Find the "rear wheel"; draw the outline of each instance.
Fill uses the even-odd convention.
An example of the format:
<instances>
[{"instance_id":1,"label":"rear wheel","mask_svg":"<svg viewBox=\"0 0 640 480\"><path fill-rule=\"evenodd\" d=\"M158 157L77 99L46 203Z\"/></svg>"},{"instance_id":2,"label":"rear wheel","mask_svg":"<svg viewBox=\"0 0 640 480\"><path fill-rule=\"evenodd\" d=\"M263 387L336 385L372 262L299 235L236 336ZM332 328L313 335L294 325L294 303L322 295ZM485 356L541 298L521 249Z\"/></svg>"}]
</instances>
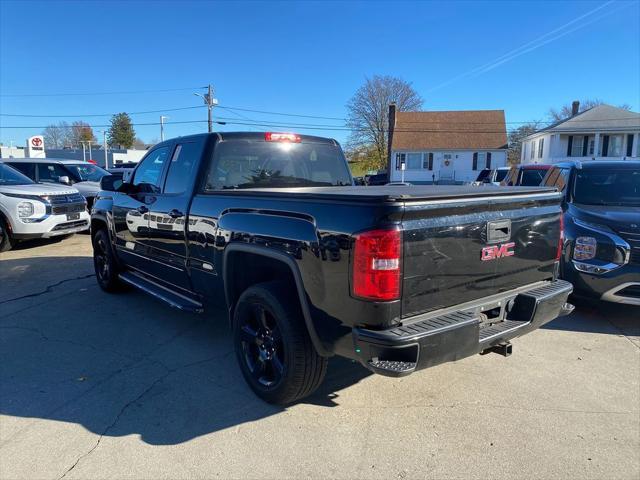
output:
<instances>
[{"instance_id":1,"label":"rear wheel","mask_svg":"<svg viewBox=\"0 0 640 480\"><path fill-rule=\"evenodd\" d=\"M14 238L13 238L5 220L0 216L0 252L8 251L8 250L12 249L16 242Z\"/></svg>"},{"instance_id":2,"label":"rear wheel","mask_svg":"<svg viewBox=\"0 0 640 480\"><path fill-rule=\"evenodd\" d=\"M269 282L250 287L241 295L236 307L233 324L234 347L243 376L256 395L267 402L277 404L288 404L311 394L318 388L325 376L328 360L318 355L312 343L302 317L299 305L291 300L291 289L285 284L278 282Z\"/></svg>"},{"instance_id":3,"label":"rear wheel","mask_svg":"<svg viewBox=\"0 0 640 480\"><path fill-rule=\"evenodd\" d=\"M109 238L108 233L105 228L97 231L92 240L94 252L93 258L94 260L94 268L97 280L101 288L105 291L111 293L123 290L123 283L118 279L119 269L114 257Z\"/></svg>"}]
</instances>

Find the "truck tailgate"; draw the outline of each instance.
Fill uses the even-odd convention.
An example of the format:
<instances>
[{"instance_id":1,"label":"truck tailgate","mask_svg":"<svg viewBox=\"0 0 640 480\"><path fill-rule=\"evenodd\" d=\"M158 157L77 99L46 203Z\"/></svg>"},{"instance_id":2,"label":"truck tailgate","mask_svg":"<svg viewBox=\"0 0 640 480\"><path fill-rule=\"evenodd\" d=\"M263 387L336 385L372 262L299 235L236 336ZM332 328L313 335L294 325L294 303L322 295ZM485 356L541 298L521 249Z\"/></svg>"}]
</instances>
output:
<instances>
[{"instance_id":1,"label":"truck tailgate","mask_svg":"<svg viewBox=\"0 0 640 480\"><path fill-rule=\"evenodd\" d=\"M402 316L406 317L474 300L553 277L559 239L561 215L560 194L552 191L523 192L514 189L512 195L499 194L482 197L420 201L406 200L403 220L404 242Z\"/></svg>"}]
</instances>

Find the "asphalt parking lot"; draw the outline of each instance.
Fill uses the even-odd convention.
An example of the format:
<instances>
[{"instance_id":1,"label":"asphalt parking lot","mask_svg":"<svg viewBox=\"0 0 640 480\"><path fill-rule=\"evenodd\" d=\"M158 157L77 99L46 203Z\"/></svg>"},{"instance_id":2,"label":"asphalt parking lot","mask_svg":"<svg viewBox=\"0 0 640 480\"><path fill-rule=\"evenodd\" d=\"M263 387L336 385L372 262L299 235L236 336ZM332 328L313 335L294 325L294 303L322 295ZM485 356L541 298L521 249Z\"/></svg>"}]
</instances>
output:
<instances>
[{"instance_id":1,"label":"asphalt parking lot","mask_svg":"<svg viewBox=\"0 0 640 480\"><path fill-rule=\"evenodd\" d=\"M476 356L398 379L374 376L355 363L332 358L325 384L310 398L287 408L272 407L256 399L244 384L234 358L224 315L220 311L198 316L178 312L138 292L105 295L94 282L89 235L77 235L59 242L45 241L26 244L0 257L0 478L14 478L342 478L640 478L640 309L599 303L594 306L579 305L575 313L514 342L514 354L507 359L497 355Z\"/></svg>"}]
</instances>

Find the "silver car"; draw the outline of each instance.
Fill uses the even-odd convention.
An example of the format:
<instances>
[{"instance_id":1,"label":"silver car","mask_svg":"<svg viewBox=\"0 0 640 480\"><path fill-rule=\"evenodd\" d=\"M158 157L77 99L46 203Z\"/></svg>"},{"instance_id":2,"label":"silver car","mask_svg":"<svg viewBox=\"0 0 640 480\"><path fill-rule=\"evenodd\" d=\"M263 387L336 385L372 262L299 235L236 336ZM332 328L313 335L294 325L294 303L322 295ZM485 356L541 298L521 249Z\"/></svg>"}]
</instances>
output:
<instances>
[{"instance_id":1,"label":"silver car","mask_svg":"<svg viewBox=\"0 0 640 480\"><path fill-rule=\"evenodd\" d=\"M100 180L104 175L109 175L108 171L92 163L74 160L43 158L13 158L4 160L4 163L14 168L38 183L52 183L73 186L86 200L89 210L92 205L95 197L100 190Z\"/></svg>"}]
</instances>

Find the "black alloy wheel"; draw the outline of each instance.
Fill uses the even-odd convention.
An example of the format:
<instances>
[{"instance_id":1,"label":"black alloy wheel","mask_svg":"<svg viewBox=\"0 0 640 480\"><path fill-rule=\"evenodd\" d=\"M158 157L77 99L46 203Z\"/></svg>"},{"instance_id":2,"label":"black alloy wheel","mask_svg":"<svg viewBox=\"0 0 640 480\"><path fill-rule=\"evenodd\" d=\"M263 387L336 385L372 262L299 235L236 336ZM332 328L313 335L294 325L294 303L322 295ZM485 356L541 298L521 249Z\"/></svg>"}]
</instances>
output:
<instances>
[{"instance_id":1,"label":"black alloy wheel","mask_svg":"<svg viewBox=\"0 0 640 480\"><path fill-rule=\"evenodd\" d=\"M93 246L94 252L93 256L95 273L98 283L102 289L110 293L120 291L123 286L118 277L119 270L114 258L109 239L108 232L104 229L99 229L93 237Z\"/></svg>"},{"instance_id":2,"label":"black alloy wheel","mask_svg":"<svg viewBox=\"0 0 640 480\"><path fill-rule=\"evenodd\" d=\"M323 381L326 372L327 358L318 355L308 332L297 297L295 288L285 282L268 282L251 286L243 292L237 302L233 319L233 335L235 352L242 373L247 383L256 395L268 403L286 405L313 393Z\"/></svg>"},{"instance_id":3,"label":"black alloy wheel","mask_svg":"<svg viewBox=\"0 0 640 480\"><path fill-rule=\"evenodd\" d=\"M267 388L275 387L283 378L284 370L284 355L285 351L280 330L271 312L262 304L253 304L248 314L242 317L240 328L240 338L244 361L255 381Z\"/></svg>"}]
</instances>

